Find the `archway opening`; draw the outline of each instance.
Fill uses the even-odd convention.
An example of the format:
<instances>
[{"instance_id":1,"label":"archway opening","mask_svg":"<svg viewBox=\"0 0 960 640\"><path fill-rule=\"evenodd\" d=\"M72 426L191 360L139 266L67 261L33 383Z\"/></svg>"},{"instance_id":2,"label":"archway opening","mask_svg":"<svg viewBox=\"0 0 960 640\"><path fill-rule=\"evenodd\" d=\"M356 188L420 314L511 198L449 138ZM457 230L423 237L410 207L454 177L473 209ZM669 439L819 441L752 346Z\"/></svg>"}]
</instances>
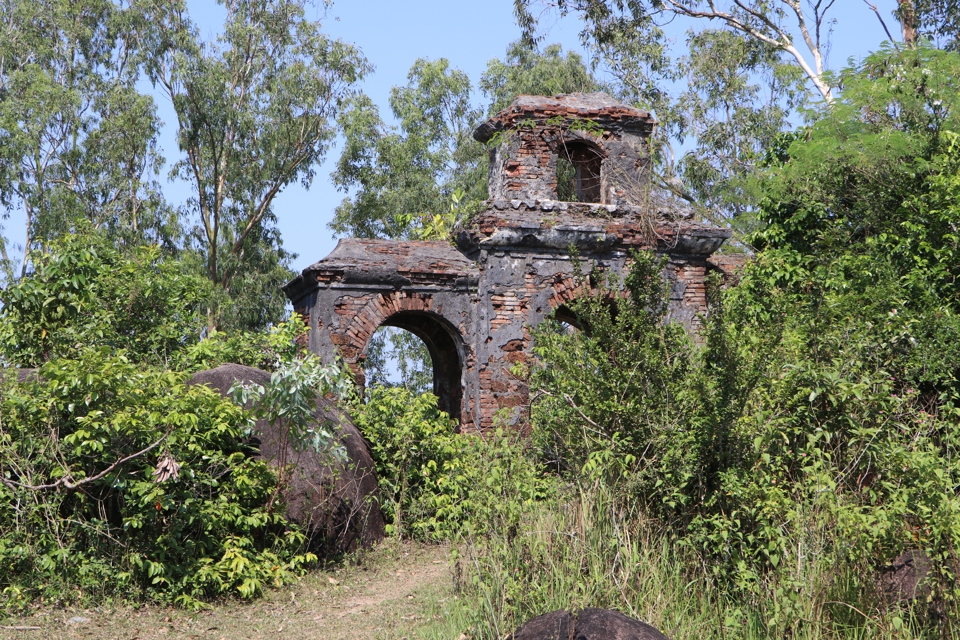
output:
<instances>
[{"instance_id":1,"label":"archway opening","mask_svg":"<svg viewBox=\"0 0 960 640\"><path fill-rule=\"evenodd\" d=\"M416 393L431 390L438 397L438 407L458 421L461 416L461 404L463 395L462 372L464 357L463 341L456 329L441 317L431 313L415 311L404 311L393 315L383 322L365 348L364 367L368 383L383 383L394 384L400 380L406 380L406 386ZM382 351L384 346L388 347L387 352ZM388 353L392 347L395 353Z\"/></svg>"},{"instance_id":2,"label":"archway opening","mask_svg":"<svg viewBox=\"0 0 960 640\"><path fill-rule=\"evenodd\" d=\"M601 203L601 169L603 157L601 153L595 146L583 141L571 141L560 146L557 153L557 199L563 201L572 201L590 203Z\"/></svg>"},{"instance_id":3,"label":"archway opening","mask_svg":"<svg viewBox=\"0 0 960 640\"><path fill-rule=\"evenodd\" d=\"M433 364L428 349L421 339L411 332L395 327L381 326L370 339L364 352L363 365L366 385L373 386L403 387L418 395L433 390Z\"/></svg>"},{"instance_id":4,"label":"archway opening","mask_svg":"<svg viewBox=\"0 0 960 640\"><path fill-rule=\"evenodd\" d=\"M557 329L567 334L573 334L584 329L582 323L576 314L566 305L561 305L555 309L551 317L552 321L557 325Z\"/></svg>"}]
</instances>

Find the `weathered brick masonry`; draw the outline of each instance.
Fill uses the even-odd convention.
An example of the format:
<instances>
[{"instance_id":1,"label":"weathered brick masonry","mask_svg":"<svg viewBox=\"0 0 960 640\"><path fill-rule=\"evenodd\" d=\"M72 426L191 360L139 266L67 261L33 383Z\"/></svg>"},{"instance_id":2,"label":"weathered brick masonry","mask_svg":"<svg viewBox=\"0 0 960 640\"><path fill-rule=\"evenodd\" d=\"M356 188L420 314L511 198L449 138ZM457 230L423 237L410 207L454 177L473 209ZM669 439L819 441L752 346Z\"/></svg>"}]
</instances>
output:
<instances>
[{"instance_id":1,"label":"weathered brick masonry","mask_svg":"<svg viewBox=\"0 0 960 640\"><path fill-rule=\"evenodd\" d=\"M575 280L570 248L575 247L584 273L595 271L623 275L632 249L654 250L667 258L664 276L671 285L669 314L695 331L706 306L704 283L708 270L719 268L708 260L730 232L694 222L689 213L650 199L648 139L655 123L650 115L616 103L604 94L574 94L552 97L520 96L509 108L477 129L475 138L492 145L488 203L484 211L456 234L455 243L344 239L328 257L308 267L284 288L297 311L310 318L309 348L329 362L338 352L361 377L365 349L372 335L381 325L408 329L426 343L434 364L434 387L441 407L460 420L464 429L489 429L498 414L510 424L521 424L530 397L525 382L510 372L515 364L531 358L531 328L583 292ZM569 179L565 193L576 193L578 202L557 201L558 179Z\"/></svg>"}]
</instances>

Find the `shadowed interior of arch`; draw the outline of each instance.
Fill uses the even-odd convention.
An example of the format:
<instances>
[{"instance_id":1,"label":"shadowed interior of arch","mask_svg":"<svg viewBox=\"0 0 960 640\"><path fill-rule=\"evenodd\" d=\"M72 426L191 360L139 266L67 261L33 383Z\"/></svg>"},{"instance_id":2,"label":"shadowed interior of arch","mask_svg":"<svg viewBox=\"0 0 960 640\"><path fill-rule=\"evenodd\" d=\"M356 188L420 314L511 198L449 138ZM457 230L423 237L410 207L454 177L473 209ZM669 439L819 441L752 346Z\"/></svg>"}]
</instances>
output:
<instances>
[{"instance_id":1,"label":"shadowed interior of arch","mask_svg":"<svg viewBox=\"0 0 960 640\"><path fill-rule=\"evenodd\" d=\"M462 379L463 355L464 350L463 341L457 330L441 317L431 313L415 311L401 311L387 318L379 327L393 327L410 333L421 341L429 354L432 365L433 393L438 397L438 407L449 414L452 418L459 420L461 416L461 406L463 394Z\"/></svg>"},{"instance_id":2,"label":"shadowed interior of arch","mask_svg":"<svg viewBox=\"0 0 960 640\"><path fill-rule=\"evenodd\" d=\"M560 305L555 309L551 315L551 319L559 325L565 332L570 333L584 329L578 316L566 305Z\"/></svg>"}]
</instances>

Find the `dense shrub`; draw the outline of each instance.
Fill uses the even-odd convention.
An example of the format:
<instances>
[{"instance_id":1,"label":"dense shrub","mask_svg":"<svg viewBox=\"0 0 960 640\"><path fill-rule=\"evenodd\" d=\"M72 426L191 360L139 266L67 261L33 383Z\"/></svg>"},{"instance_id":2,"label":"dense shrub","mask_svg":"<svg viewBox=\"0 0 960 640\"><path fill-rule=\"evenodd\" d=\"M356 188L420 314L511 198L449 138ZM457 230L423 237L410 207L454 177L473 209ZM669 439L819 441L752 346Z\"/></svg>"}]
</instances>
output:
<instances>
[{"instance_id":1,"label":"dense shrub","mask_svg":"<svg viewBox=\"0 0 960 640\"><path fill-rule=\"evenodd\" d=\"M203 292L203 280L186 274L175 260L163 260L156 246L141 246L122 252L95 230L89 229L84 233L69 234L52 243L48 253L35 252L32 257L34 272L0 292L0 348L6 363L24 367L35 367L54 357L75 357L79 349L96 345L125 350L129 358L154 364L166 364L176 351L199 340L202 323L199 315Z\"/></svg>"},{"instance_id":2,"label":"dense shrub","mask_svg":"<svg viewBox=\"0 0 960 640\"><path fill-rule=\"evenodd\" d=\"M432 394L415 395L404 388L374 387L366 403L355 407L352 415L354 422L370 443L377 470L385 514L389 531L398 536L437 539L482 534L493 528L514 526L525 509L552 492L552 483L542 475L517 434L498 431L482 435L464 435L456 432L456 423L437 408L437 398Z\"/></svg>"},{"instance_id":3,"label":"dense shrub","mask_svg":"<svg viewBox=\"0 0 960 640\"><path fill-rule=\"evenodd\" d=\"M295 314L287 320L269 327L263 331L213 331L201 340L187 345L177 353L171 364L174 368L189 371L196 371L214 368L222 364L231 363L254 367L268 371L275 371L282 363L290 362L303 351L302 341L308 329L302 318Z\"/></svg>"},{"instance_id":4,"label":"dense shrub","mask_svg":"<svg viewBox=\"0 0 960 640\"><path fill-rule=\"evenodd\" d=\"M695 501L715 479L704 476L711 471L701 458L714 453L713 434L704 432L709 427L696 421L702 402L694 387L694 345L683 326L665 321L667 299L661 261L646 253L637 253L631 270L623 282L601 282L596 294L575 300L570 306L583 330L571 332L558 325L545 324L535 330L535 354L541 359L531 375L537 401L531 406L535 441L552 466L570 478L601 479L609 483L630 483L634 495L648 500L664 513Z\"/></svg>"},{"instance_id":5,"label":"dense shrub","mask_svg":"<svg viewBox=\"0 0 960 640\"><path fill-rule=\"evenodd\" d=\"M640 508L692 555L691 570L704 568L725 594L742 598L745 624L759 615L771 633L797 632L812 601L828 622L840 614L823 599L836 597L826 567L845 577L850 606L876 601L878 569L906 549L921 549L935 560L934 597L939 611L956 616L958 549L960 542L960 464L957 451L960 424L951 375L919 380L912 365L919 351L929 363L926 372L951 370L923 340L934 333L928 326L949 326L951 316L944 305L898 310L890 298L898 290L882 278L868 287L823 285L840 280L842 267L807 274L806 289L819 286L817 305L776 285L775 266L765 254L745 271L740 287L726 293L701 332L703 344L696 346L662 316L666 301L657 260L639 253L619 297L604 289L571 305L583 330L571 333L543 327L535 334L540 365L533 369L531 383L538 398L532 413L535 440L562 475L579 486L608 485L626 509Z\"/></svg>"},{"instance_id":6,"label":"dense shrub","mask_svg":"<svg viewBox=\"0 0 960 640\"><path fill-rule=\"evenodd\" d=\"M639 254L628 278L571 305L582 331L569 333L541 329L535 337L541 364L532 371L534 435L550 461L572 482L606 482L626 505L654 518L690 553L691 568L703 568L725 595L740 599L745 619L759 620L772 635L797 634L812 624L841 624L844 606L863 612L857 625L862 631L888 614L877 611L878 570L904 550L921 550L933 560L930 601L917 603L913 619L924 633L948 631L957 623L960 567L960 451L960 377L960 293L957 288L960 153L957 55L920 47L898 54L884 50L848 72L842 97L801 134L785 137L758 181L764 226L753 240L759 251L734 288L716 296L697 345L665 321L663 287L655 261ZM834 576L844 576L843 606L828 605L837 601ZM820 618L812 623L810 602Z\"/></svg>"},{"instance_id":7,"label":"dense shrub","mask_svg":"<svg viewBox=\"0 0 960 640\"><path fill-rule=\"evenodd\" d=\"M250 597L267 585L282 583L313 557L299 553L302 534L283 519L281 504L274 504L276 474L254 456L247 442L251 421L242 410L204 387L184 388L179 374L150 370L101 348L83 350L81 359L54 359L43 365L36 380L22 384L6 383L0 405L0 590L7 605L35 598L69 600L83 595L145 597L191 605L201 598L232 593Z\"/></svg>"}]
</instances>

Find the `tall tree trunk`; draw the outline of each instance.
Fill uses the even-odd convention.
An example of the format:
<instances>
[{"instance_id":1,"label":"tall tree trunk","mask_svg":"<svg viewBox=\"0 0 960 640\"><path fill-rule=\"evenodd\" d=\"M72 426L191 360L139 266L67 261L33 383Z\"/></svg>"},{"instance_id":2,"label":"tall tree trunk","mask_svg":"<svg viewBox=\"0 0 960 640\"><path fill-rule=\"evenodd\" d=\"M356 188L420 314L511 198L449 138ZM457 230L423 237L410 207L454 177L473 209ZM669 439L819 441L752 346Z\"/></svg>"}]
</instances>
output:
<instances>
[{"instance_id":1,"label":"tall tree trunk","mask_svg":"<svg viewBox=\"0 0 960 640\"><path fill-rule=\"evenodd\" d=\"M916 14L913 0L898 0L899 6L898 14L901 24L903 43L906 47L912 48L916 46Z\"/></svg>"}]
</instances>

